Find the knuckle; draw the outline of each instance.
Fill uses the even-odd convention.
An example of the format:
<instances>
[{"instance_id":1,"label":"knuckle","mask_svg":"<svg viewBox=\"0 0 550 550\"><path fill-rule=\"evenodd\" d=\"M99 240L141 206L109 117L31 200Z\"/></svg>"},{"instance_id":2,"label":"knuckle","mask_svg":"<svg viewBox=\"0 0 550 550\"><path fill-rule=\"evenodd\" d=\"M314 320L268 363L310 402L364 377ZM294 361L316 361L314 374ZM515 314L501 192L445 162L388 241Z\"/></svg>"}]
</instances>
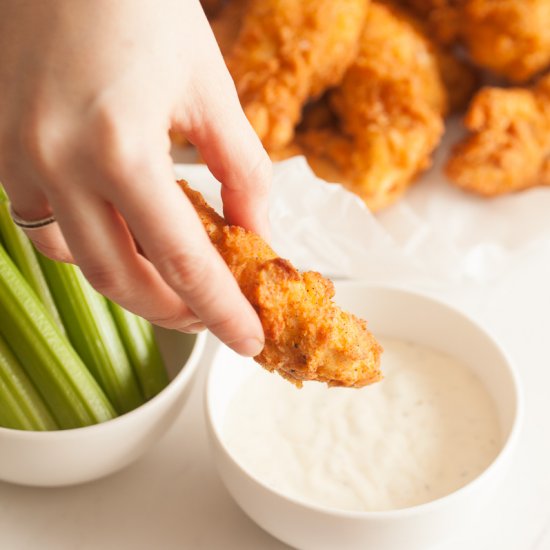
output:
<instances>
[{"instance_id":1,"label":"knuckle","mask_svg":"<svg viewBox=\"0 0 550 550\"><path fill-rule=\"evenodd\" d=\"M82 271L89 282L99 293L117 302L124 303L131 301L132 295L132 286L121 276L120 272L114 271L111 267L99 264L85 267L81 266Z\"/></svg>"},{"instance_id":2,"label":"knuckle","mask_svg":"<svg viewBox=\"0 0 550 550\"><path fill-rule=\"evenodd\" d=\"M272 163L264 149L260 148L255 159L248 163L247 169L243 172L241 177L236 180L232 178L226 178L226 184L233 190L240 190L252 193L256 196L264 197L268 195L270 190L272 175Z\"/></svg>"},{"instance_id":3,"label":"knuckle","mask_svg":"<svg viewBox=\"0 0 550 550\"><path fill-rule=\"evenodd\" d=\"M22 165L47 179L55 180L54 176L60 160L68 154L67 135L61 130L62 125L51 109L35 98L30 100L24 113L18 113L8 123L4 123L0 131L0 145L2 149L0 156L3 172L14 173L21 173Z\"/></svg>"},{"instance_id":4,"label":"knuckle","mask_svg":"<svg viewBox=\"0 0 550 550\"><path fill-rule=\"evenodd\" d=\"M60 138L52 128L49 122L42 117L34 116L22 124L19 133L19 137L18 144L19 154L28 159L36 171L50 177L55 174L56 170L61 154L66 148L60 144ZM56 181L56 177L51 177L52 182Z\"/></svg>"},{"instance_id":5,"label":"knuckle","mask_svg":"<svg viewBox=\"0 0 550 550\"><path fill-rule=\"evenodd\" d=\"M229 313L222 314L216 319L209 323L209 328L212 332L221 336L228 343L239 340L248 335L242 324L243 317L232 312L227 312Z\"/></svg>"},{"instance_id":6,"label":"knuckle","mask_svg":"<svg viewBox=\"0 0 550 550\"><path fill-rule=\"evenodd\" d=\"M205 284L209 274L208 263L204 254L192 253L178 253L166 257L158 262L158 268L162 275L171 287L179 293L186 295L191 294L196 294L200 292L201 285Z\"/></svg>"},{"instance_id":7,"label":"knuckle","mask_svg":"<svg viewBox=\"0 0 550 550\"><path fill-rule=\"evenodd\" d=\"M272 175L272 163L267 154L263 149L255 167L253 167L250 180L255 182L255 188L263 195L267 195L269 191Z\"/></svg>"},{"instance_id":8,"label":"knuckle","mask_svg":"<svg viewBox=\"0 0 550 550\"><path fill-rule=\"evenodd\" d=\"M128 125L110 110L104 108L100 110L95 119L95 129L97 138L95 147L92 153L94 163L97 167L102 178L115 188L124 188L129 187L138 174L143 174L148 165L149 153L145 150L137 139L132 136L136 133L127 128Z\"/></svg>"}]
</instances>

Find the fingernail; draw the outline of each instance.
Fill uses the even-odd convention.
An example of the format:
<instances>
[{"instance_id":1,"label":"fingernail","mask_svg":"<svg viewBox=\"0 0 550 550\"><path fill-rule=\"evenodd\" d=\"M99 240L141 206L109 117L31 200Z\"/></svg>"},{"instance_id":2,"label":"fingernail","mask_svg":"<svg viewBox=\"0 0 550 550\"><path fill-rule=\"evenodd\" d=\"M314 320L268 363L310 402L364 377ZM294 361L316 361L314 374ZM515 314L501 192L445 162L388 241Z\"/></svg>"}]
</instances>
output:
<instances>
[{"instance_id":1,"label":"fingernail","mask_svg":"<svg viewBox=\"0 0 550 550\"><path fill-rule=\"evenodd\" d=\"M181 332L189 334L195 334L201 332L207 328L204 324L199 322L200 323L194 323L186 326L178 330Z\"/></svg>"},{"instance_id":2,"label":"fingernail","mask_svg":"<svg viewBox=\"0 0 550 550\"><path fill-rule=\"evenodd\" d=\"M254 338L248 338L243 340L236 342L231 343L231 347L238 353L246 357L253 357L259 354L262 350L264 346L264 342L258 339Z\"/></svg>"}]
</instances>

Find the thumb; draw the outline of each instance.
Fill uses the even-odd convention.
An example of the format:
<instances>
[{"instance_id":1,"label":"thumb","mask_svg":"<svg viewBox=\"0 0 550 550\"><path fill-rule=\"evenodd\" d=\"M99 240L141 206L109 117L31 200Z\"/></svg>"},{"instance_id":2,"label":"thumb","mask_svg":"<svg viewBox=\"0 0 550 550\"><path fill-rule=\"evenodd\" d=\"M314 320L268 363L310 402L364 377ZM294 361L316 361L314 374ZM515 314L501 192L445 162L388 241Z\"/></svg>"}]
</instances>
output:
<instances>
[{"instance_id":1,"label":"thumb","mask_svg":"<svg viewBox=\"0 0 550 550\"><path fill-rule=\"evenodd\" d=\"M185 130L186 136L197 148L212 173L222 183L222 197L224 208L224 214L229 223L242 226L255 232L269 239L268 203L272 174L272 163L241 108L233 82L222 60L219 70L211 72L207 82L202 81L197 101L198 105L193 111L195 115Z\"/></svg>"}]
</instances>

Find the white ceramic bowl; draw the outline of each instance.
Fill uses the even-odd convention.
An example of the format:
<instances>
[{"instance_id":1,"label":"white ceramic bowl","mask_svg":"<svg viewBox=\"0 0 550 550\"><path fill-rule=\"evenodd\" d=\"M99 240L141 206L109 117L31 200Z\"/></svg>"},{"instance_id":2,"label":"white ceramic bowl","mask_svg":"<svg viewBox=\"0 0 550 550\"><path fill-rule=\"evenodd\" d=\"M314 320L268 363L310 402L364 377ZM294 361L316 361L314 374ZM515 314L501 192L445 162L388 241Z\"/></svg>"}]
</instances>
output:
<instances>
[{"instance_id":1,"label":"white ceramic bowl","mask_svg":"<svg viewBox=\"0 0 550 550\"><path fill-rule=\"evenodd\" d=\"M172 381L163 391L139 408L107 422L83 428L46 432L23 431L0 428L0 480L31 486L57 486L70 485L94 480L119 470L138 458L160 438L176 418L189 394L205 346L206 334L190 335L159 329L156 335Z\"/></svg>"},{"instance_id":2,"label":"white ceramic bowl","mask_svg":"<svg viewBox=\"0 0 550 550\"><path fill-rule=\"evenodd\" d=\"M305 503L277 492L245 470L227 448L222 435L223 422L228 405L241 384L248 376L250 364L227 361L227 350L221 347L208 375L205 404L208 428L216 464L223 482L241 508L259 525L277 538L298 549L331 550L371 549L376 550L425 550L435 543L439 543L466 528L488 502L494 489L502 480L516 443L522 411L522 401L517 378L509 358L490 335L465 314L452 307L420 293L401 289L369 286L361 283L341 283L337 285L336 301L344 308L366 318L373 333L417 342L447 353L468 364L480 378L495 402L501 429L503 443L498 456L484 472L468 484L445 497L423 504L404 509L376 512L358 512L342 511Z\"/></svg>"}]
</instances>

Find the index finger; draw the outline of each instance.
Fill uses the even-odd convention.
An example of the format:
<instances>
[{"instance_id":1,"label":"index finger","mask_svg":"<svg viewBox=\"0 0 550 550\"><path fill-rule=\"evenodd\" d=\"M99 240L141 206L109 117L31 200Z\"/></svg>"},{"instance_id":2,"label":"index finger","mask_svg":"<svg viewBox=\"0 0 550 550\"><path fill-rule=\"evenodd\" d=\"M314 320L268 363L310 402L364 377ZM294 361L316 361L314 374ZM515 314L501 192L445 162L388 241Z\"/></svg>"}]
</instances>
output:
<instances>
[{"instance_id":1,"label":"index finger","mask_svg":"<svg viewBox=\"0 0 550 550\"><path fill-rule=\"evenodd\" d=\"M236 281L223 260L211 243L192 205L176 183L172 170L171 160L168 155L162 164L157 158L141 163L139 169L133 171L130 181L121 174L109 189L110 199L125 219L132 233L149 259L164 279L176 292L200 320L219 338L237 352L244 355L253 356L260 352L264 344L263 330L257 314L240 290Z\"/></svg>"}]
</instances>

